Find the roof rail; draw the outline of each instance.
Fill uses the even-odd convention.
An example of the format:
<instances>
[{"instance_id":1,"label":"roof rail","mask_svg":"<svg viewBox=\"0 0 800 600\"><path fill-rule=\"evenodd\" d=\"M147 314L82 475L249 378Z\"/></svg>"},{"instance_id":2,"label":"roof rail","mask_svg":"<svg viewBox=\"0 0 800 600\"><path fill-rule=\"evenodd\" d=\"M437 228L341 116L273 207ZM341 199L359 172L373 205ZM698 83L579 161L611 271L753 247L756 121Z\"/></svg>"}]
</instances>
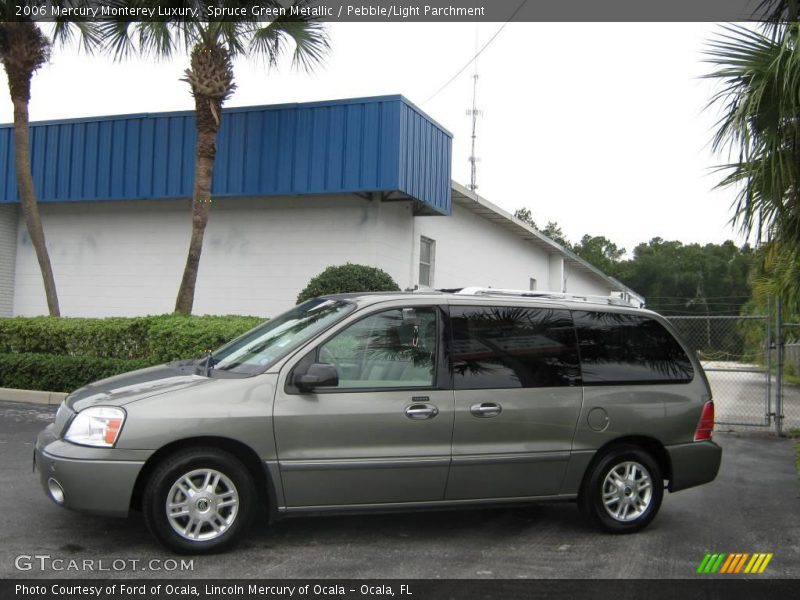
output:
<instances>
[{"instance_id":1,"label":"roof rail","mask_svg":"<svg viewBox=\"0 0 800 600\"><path fill-rule=\"evenodd\" d=\"M538 290L508 289L502 288L478 287L466 287L459 289L441 291L450 291L458 295L490 295L538 298L543 298L560 299L621 306L641 308L642 304L632 299L629 300L623 297L594 295Z\"/></svg>"}]
</instances>

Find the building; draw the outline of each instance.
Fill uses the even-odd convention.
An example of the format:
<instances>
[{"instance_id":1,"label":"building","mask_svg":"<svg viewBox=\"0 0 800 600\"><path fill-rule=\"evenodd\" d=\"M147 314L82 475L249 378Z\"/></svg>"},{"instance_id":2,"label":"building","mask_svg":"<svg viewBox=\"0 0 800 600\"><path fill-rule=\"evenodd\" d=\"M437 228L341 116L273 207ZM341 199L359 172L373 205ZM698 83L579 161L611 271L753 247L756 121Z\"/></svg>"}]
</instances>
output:
<instances>
[{"instance_id":1,"label":"building","mask_svg":"<svg viewBox=\"0 0 800 600\"><path fill-rule=\"evenodd\" d=\"M446 288L476 285L623 296L641 302L635 293L480 196L450 180L451 134L400 95L337 101L227 109L223 116L213 183L213 205L205 238L194 303L194 313L273 315L293 305L299 290L327 266L352 262L381 267L403 287L425 286ZM32 166L63 316L126 316L166 313L172 311L188 247L195 133L192 112L86 118L36 123L31 126ZM19 210L14 172L12 125L0 125L0 316L47 314L39 266Z\"/></svg>"}]
</instances>

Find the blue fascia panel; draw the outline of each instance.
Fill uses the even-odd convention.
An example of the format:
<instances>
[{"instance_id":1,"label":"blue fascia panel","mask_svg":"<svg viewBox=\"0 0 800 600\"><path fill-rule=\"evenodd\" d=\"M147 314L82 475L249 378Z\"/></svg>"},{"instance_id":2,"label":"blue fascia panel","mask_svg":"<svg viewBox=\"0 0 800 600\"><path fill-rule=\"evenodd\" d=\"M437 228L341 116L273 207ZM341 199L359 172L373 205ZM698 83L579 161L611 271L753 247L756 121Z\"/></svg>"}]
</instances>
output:
<instances>
[{"instance_id":1,"label":"blue fascia panel","mask_svg":"<svg viewBox=\"0 0 800 600\"><path fill-rule=\"evenodd\" d=\"M450 162L451 134L400 95L345 100L225 109L222 116L212 188L214 197L261 196L356 193L399 193L420 202L427 212L448 215L450 211ZM31 124L32 166L38 199L43 202L102 200L189 198L192 194L196 132L192 111L114 116L40 122ZM13 149L13 126L0 124L0 203L17 202Z\"/></svg>"}]
</instances>

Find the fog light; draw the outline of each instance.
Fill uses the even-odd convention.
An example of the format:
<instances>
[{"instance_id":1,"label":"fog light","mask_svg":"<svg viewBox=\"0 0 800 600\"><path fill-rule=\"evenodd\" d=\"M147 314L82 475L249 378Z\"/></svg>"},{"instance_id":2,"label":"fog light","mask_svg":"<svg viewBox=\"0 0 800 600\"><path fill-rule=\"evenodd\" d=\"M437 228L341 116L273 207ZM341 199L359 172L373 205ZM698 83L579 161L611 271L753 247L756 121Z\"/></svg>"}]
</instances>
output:
<instances>
[{"instance_id":1,"label":"fog light","mask_svg":"<svg viewBox=\"0 0 800 600\"><path fill-rule=\"evenodd\" d=\"M54 479L50 478L48 481L48 489L51 497L56 503L60 505L64 503L65 498L64 491L60 484Z\"/></svg>"}]
</instances>

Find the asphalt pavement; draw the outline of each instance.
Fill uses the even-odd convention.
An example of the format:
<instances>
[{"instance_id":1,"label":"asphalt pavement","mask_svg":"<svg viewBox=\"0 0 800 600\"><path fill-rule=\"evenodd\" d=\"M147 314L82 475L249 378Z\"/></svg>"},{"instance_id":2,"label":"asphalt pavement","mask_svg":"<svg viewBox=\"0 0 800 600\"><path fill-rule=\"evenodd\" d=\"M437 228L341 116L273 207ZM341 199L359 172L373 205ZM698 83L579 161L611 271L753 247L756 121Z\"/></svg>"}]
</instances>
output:
<instances>
[{"instance_id":1,"label":"asphalt pavement","mask_svg":"<svg viewBox=\"0 0 800 600\"><path fill-rule=\"evenodd\" d=\"M53 407L0 401L0 578L74 577L317 578L692 578L706 552L769 552L775 555L762 577L800 577L800 488L791 441L766 434L721 433L714 436L724 449L722 470L714 483L666 496L660 513L648 529L635 535L616 536L594 531L583 524L574 503L543 503L527 507L365 516L295 518L257 526L238 549L223 555L191 558L191 569L180 571L182 558L166 552L150 537L139 514L124 520L80 515L59 508L46 498L31 470L34 435L53 418Z\"/></svg>"}]
</instances>

